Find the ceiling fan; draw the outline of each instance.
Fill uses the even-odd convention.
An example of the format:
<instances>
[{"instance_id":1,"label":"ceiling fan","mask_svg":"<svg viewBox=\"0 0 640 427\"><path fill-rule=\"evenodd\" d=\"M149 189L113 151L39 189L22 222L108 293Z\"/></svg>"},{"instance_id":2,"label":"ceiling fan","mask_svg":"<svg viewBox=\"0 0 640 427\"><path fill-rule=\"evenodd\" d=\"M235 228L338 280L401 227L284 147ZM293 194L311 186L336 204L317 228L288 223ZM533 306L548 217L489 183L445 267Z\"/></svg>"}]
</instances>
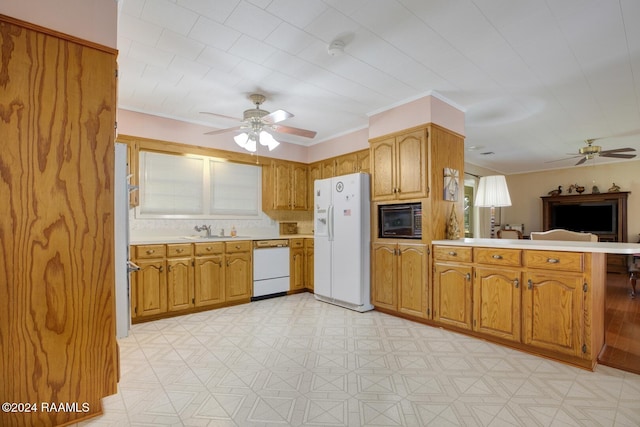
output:
<instances>
[{"instance_id":1,"label":"ceiling fan","mask_svg":"<svg viewBox=\"0 0 640 427\"><path fill-rule=\"evenodd\" d=\"M255 93L248 97L256 107L244 111L242 119L235 118L218 114L207 112L202 113L234 120L238 121L242 124L234 127L207 132L206 135L212 135L238 131L243 132L233 138L237 144L248 151L255 152L258 144L269 147L269 152L279 144L269 132L274 132L295 135L313 139L317 133L314 131L276 124L282 121L292 117L292 114L284 110L278 110L271 112L261 109L260 106L265 102L266 98L264 95Z\"/></svg>"},{"instance_id":2,"label":"ceiling fan","mask_svg":"<svg viewBox=\"0 0 640 427\"><path fill-rule=\"evenodd\" d=\"M580 165L598 156L603 157L630 159L637 156L634 154L623 154L627 152L637 151L633 148L622 148L607 150L602 150L602 147L592 143L598 139L585 139L586 146L579 149L578 154L568 158L560 159L555 161L565 160L575 158L581 158L575 165Z\"/></svg>"}]
</instances>

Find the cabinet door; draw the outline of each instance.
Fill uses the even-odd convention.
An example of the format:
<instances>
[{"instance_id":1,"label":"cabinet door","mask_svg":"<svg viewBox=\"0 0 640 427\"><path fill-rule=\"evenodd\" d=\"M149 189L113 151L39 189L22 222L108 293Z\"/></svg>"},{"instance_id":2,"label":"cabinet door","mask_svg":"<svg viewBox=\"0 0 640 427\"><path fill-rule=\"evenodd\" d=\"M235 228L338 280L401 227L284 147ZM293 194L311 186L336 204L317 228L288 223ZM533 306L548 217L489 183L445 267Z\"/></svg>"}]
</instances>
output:
<instances>
[{"instance_id":1,"label":"cabinet door","mask_svg":"<svg viewBox=\"0 0 640 427\"><path fill-rule=\"evenodd\" d=\"M370 167L370 152L367 148L367 150L364 150L357 153L357 171L359 172L370 173L371 168Z\"/></svg>"},{"instance_id":2,"label":"cabinet door","mask_svg":"<svg viewBox=\"0 0 640 427\"><path fill-rule=\"evenodd\" d=\"M314 184L316 180L322 179L322 167L321 163L317 162L310 165L308 169L308 206L313 212L314 206L314 201L315 197L314 190Z\"/></svg>"},{"instance_id":3,"label":"cabinet door","mask_svg":"<svg viewBox=\"0 0 640 427\"><path fill-rule=\"evenodd\" d=\"M195 258L195 272L194 276L195 292L195 306L199 307L218 304L225 302L225 275L223 255L219 255L198 257Z\"/></svg>"},{"instance_id":4,"label":"cabinet door","mask_svg":"<svg viewBox=\"0 0 640 427\"><path fill-rule=\"evenodd\" d=\"M371 188L373 201L392 200L396 198L395 188L395 176L396 172L395 157L395 138L391 137L386 139L371 143L371 157L372 179Z\"/></svg>"},{"instance_id":5,"label":"cabinet door","mask_svg":"<svg viewBox=\"0 0 640 427\"><path fill-rule=\"evenodd\" d=\"M521 290L520 286L521 274L519 270L514 269L477 267L475 273L473 290L474 294L474 330L486 334L515 341L520 341L521 329Z\"/></svg>"},{"instance_id":6,"label":"cabinet door","mask_svg":"<svg viewBox=\"0 0 640 427\"><path fill-rule=\"evenodd\" d=\"M291 167L289 163L275 161L272 166L273 180L274 187L273 190L273 198L274 204L273 208L277 210L287 210L291 208L291 184L292 180L291 175Z\"/></svg>"},{"instance_id":7,"label":"cabinet door","mask_svg":"<svg viewBox=\"0 0 640 427\"><path fill-rule=\"evenodd\" d=\"M584 323L583 280L582 275L574 274L564 274L557 272L547 272L533 273L525 273L526 280L523 291L523 342L528 345L572 356L581 356L584 337Z\"/></svg>"},{"instance_id":8,"label":"cabinet door","mask_svg":"<svg viewBox=\"0 0 640 427\"><path fill-rule=\"evenodd\" d=\"M356 172L357 168L357 157L355 153L350 154L339 156L336 160L336 176L344 175L349 174Z\"/></svg>"},{"instance_id":9,"label":"cabinet door","mask_svg":"<svg viewBox=\"0 0 640 427\"><path fill-rule=\"evenodd\" d=\"M304 248L305 256L305 270L306 284L306 288L313 291L314 287L314 250L313 246L307 246L309 244L305 240L305 250ZM311 245L313 244L313 239L305 239L307 240L311 240Z\"/></svg>"},{"instance_id":10,"label":"cabinet door","mask_svg":"<svg viewBox=\"0 0 640 427\"><path fill-rule=\"evenodd\" d=\"M398 269L399 311L408 314L421 317L425 317L426 313L426 291L427 281L426 268L427 260L425 255L426 249L426 245L404 244L398 244Z\"/></svg>"},{"instance_id":11,"label":"cabinet door","mask_svg":"<svg viewBox=\"0 0 640 427\"><path fill-rule=\"evenodd\" d=\"M304 280L304 248L291 248L290 251L290 290L299 290L304 289L305 285Z\"/></svg>"},{"instance_id":12,"label":"cabinet door","mask_svg":"<svg viewBox=\"0 0 640 427\"><path fill-rule=\"evenodd\" d=\"M472 283L471 279L472 267L464 265L457 265L442 263L436 263L434 269L434 306L433 315L435 321L471 331L472 327L471 321L472 315Z\"/></svg>"},{"instance_id":13,"label":"cabinet door","mask_svg":"<svg viewBox=\"0 0 640 427\"><path fill-rule=\"evenodd\" d=\"M421 130L404 135L396 137L396 185L398 198L405 199L421 198L427 196L426 187L426 166L427 162L426 155L426 144L425 131Z\"/></svg>"},{"instance_id":14,"label":"cabinet door","mask_svg":"<svg viewBox=\"0 0 640 427\"><path fill-rule=\"evenodd\" d=\"M322 177L323 179L330 178L335 176L335 159L334 160L333 158L322 161L321 165L322 167Z\"/></svg>"},{"instance_id":15,"label":"cabinet door","mask_svg":"<svg viewBox=\"0 0 640 427\"><path fill-rule=\"evenodd\" d=\"M373 246L373 254L372 258L373 266L373 274L371 278L372 284L372 304L376 306L393 310L397 310L397 286L396 281L397 273L396 244L381 244L375 243Z\"/></svg>"},{"instance_id":16,"label":"cabinet door","mask_svg":"<svg viewBox=\"0 0 640 427\"><path fill-rule=\"evenodd\" d=\"M137 298L136 317L141 317L159 314L167 312L167 290L165 264L165 260L139 260L135 262L141 269L134 274L135 286L137 290Z\"/></svg>"},{"instance_id":17,"label":"cabinet door","mask_svg":"<svg viewBox=\"0 0 640 427\"><path fill-rule=\"evenodd\" d=\"M225 289L226 301L233 301L247 299L251 298L252 288L252 273L250 253L242 252L230 254L225 255L226 260L225 283Z\"/></svg>"},{"instance_id":18,"label":"cabinet door","mask_svg":"<svg viewBox=\"0 0 640 427\"><path fill-rule=\"evenodd\" d=\"M176 259L172 258L167 261L167 273L168 311L177 311L187 309L193 306L193 267L191 258L184 258Z\"/></svg>"},{"instance_id":19,"label":"cabinet door","mask_svg":"<svg viewBox=\"0 0 640 427\"><path fill-rule=\"evenodd\" d=\"M292 208L295 210L307 210L308 208L308 178L307 166L296 164L292 166Z\"/></svg>"}]
</instances>

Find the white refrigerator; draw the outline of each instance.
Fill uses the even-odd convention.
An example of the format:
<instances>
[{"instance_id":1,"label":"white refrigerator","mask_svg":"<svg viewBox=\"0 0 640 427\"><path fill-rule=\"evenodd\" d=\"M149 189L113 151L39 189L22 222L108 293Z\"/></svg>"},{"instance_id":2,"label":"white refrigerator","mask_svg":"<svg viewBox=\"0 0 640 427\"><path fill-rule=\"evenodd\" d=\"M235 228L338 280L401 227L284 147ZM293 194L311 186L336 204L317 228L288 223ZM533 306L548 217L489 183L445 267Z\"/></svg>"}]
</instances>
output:
<instances>
[{"instance_id":1,"label":"white refrigerator","mask_svg":"<svg viewBox=\"0 0 640 427\"><path fill-rule=\"evenodd\" d=\"M368 174L356 173L322 180L316 180L314 184L314 291L316 299L362 312L374 309L370 300L370 202L369 193L370 179Z\"/></svg>"}]
</instances>

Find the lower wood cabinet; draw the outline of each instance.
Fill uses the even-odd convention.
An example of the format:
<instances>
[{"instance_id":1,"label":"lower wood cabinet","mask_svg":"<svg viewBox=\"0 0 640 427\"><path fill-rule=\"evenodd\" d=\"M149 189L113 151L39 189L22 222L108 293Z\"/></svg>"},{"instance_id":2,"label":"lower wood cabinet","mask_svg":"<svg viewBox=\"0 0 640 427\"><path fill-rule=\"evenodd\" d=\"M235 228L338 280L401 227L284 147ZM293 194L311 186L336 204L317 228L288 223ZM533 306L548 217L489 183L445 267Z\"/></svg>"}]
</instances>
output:
<instances>
[{"instance_id":1,"label":"lower wood cabinet","mask_svg":"<svg viewBox=\"0 0 640 427\"><path fill-rule=\"evenodd\" d=\"M131 306L132 318L134 322L192 311L204 307L224 305L226 303L249 302L252 294L252 246L250 241L236 241L232 242L215 242L175 244L143 245L132 246L134 261L141 269L131 275Z\"/></svg>"},{"instance_id":2,"label":"lower wood cabinet","mask_svg":"<svg viewBox=\"0 0 640 427\"><path fill-rule=\"evenodd\" d=\"M458 328L472 330L472 267L469 265L458 265L439 262L434 262L433 319L440 323Z\"/></svg>"},{"instance_id":3,"label":"lower wood cabinet","mask_svg":"<svg viewBox=\"0 0 640 427\"><path fill-rule=\"evenodd\" d=\"M252 259L252 241L239 241L237 242L225 242L225 300L229 301L250 300L252 293L253 280Z\"/></svg>"},{"instance_id":4,"label":"lower wood cabinet","mask_svg":"<svg viewBox=\"0 0 640 427\"><path fill-rule=\"evenodd\" d=\"M290 239L289 243L290 263L290 291L299 291L305 289L306 285L305 267L304 244L304 239L300 238Z\"/></svg>"},{"instance_id":5,"label":"lower wood cabinet","mask_svg":"<svg viewBox=\"0 0 640 427\"><path fill-rule=\"evenodd\" d=\"M374 306L397 312L419 317L427 317L428 310L427 277L427 254L426 245L422 244L396 243L372 243L372 302Z\"/></svg>"},{"instance_id":6,"label":"lower wood cabinet","mask_svg":"<svg viewBox=\"0 0 640 427\"><path fill-rule=\"evenodd\" d=\"M304 253L305 261L304 265L306 281L306 289L313 291L314 289L314 238L304 238Z\"/></svg>"},{"instance_id":7,"label":"lower wood cabinet","mask_svg":"<svg viewBox=\"0 0 640 427\"><path fill-rule=\"evenodd\" d=\"M192 254L193 252L191 244L172 244L167 246L167 258L166 262L167 268L167 307L168 311L179 311L188 309L194 306L194 264Z\"/></svg>"},{"instance_id":8,"label":"lower wood cabinet","mask_svg":"<svg viewBox=\"0 0 640 427\"><path fill-rule=\"evenodd\" d=\"M225 275L224 242L216 242L214 243L194 243L195 252L194 265L194 305L197 307L203 307L225 303Z\"/></svg>"},{"instance_id":9,"label":"lower wood cabinet","mask_svg":"<svg viewBox=\"0 0 640 427\"><path fill-rule=\"evenodd\" d=\"M551 357L591 369L596 365L598 355L604 344L604 291L606 264L605 254L493 248L473 248L472 255L467 247L434 246L434 263L433 320L439 324L473 332L489 339L497 338L506 343L511 342L518 348Z\"/></svg>"}]
</instances>

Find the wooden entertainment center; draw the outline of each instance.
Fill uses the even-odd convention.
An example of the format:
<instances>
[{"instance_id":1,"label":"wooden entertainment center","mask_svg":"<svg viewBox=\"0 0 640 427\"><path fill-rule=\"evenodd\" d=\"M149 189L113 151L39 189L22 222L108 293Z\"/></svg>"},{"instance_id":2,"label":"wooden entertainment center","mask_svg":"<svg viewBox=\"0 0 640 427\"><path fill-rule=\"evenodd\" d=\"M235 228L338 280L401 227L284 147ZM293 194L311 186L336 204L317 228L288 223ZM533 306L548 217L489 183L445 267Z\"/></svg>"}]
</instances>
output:
<instances>
[{"instance_id":1,"label":"wooden entertainment center","mask_svg":"<svg viewBox=\"0 0 640 427\"><path fill-rule=\"evenodd\" d=\"M547 196L541 197L543 204L543 230L549 230L553 228L552 219L552 213L554 208L560 205L595 204L603 203L615 206L616 217L615 226L611 232L593 232L599 236L599 241L608 242L627 242L627 200L630 192L609 192L605 193ZM607 272L627 273L626 256L609 254L607 257Z\"/></svg>"}]
</instances>

